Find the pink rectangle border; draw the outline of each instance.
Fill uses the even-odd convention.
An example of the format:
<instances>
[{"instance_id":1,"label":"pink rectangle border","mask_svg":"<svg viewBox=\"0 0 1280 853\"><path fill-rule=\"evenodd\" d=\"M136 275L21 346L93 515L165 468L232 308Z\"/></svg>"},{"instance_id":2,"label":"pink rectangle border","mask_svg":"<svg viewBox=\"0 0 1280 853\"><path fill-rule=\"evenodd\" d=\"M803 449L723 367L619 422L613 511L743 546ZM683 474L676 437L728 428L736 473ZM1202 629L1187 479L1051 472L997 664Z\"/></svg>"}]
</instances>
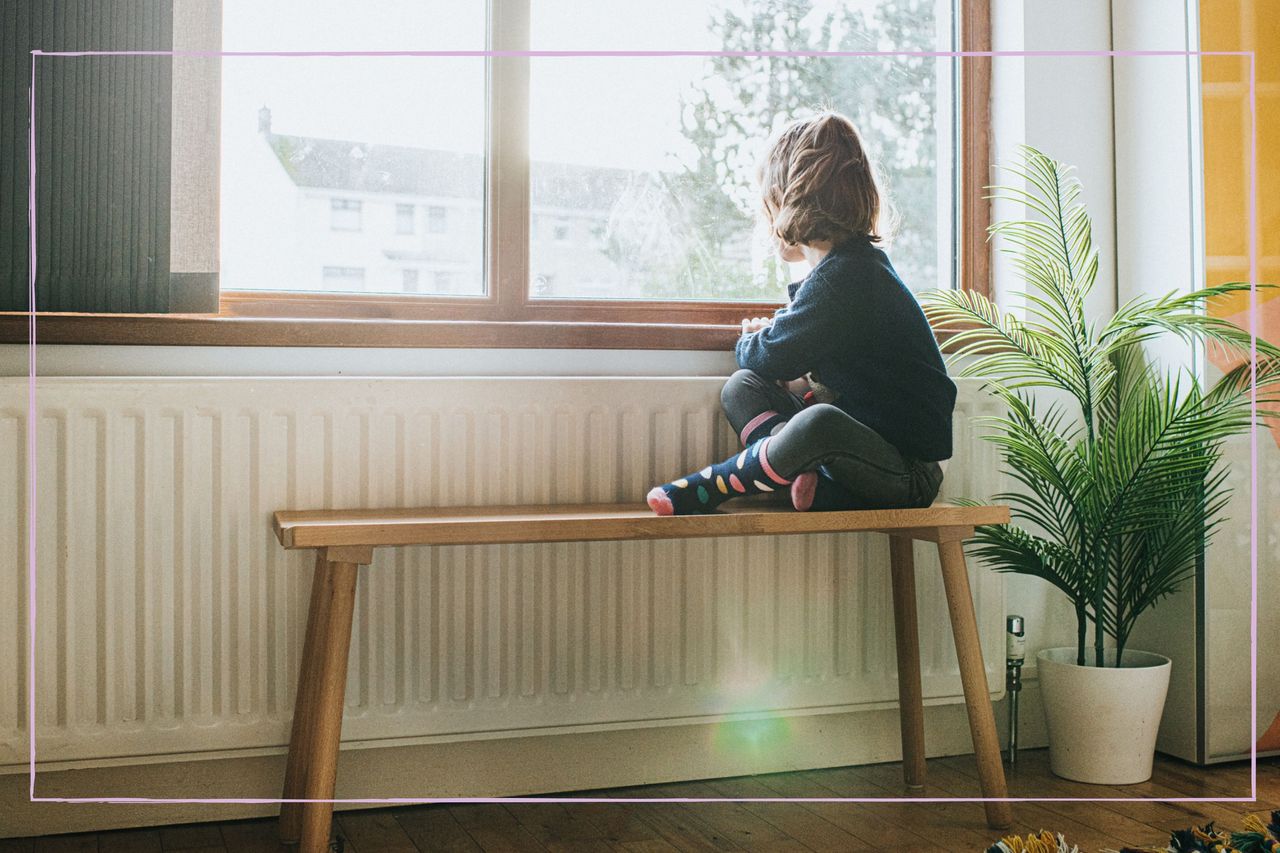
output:
<instances>
[{"instance_id":1,"label":"pink rectangle border","mask_svg":"<svg viewBox=\"0 0 1280 853\"><path fill-rule=\"evenodd\" d=\"M29 802L71 803L192 804L263 804L316 802L395 805L442 803L740 802L852 802L860 803L1019 802L1255 802L1257 798L1257 724L1258 568L1257 429L1250 432L1250 551L1251 573L1250 627L1251 717L1251 793L1249 797L1092 798L972 797L772 798L613 798L567 797L276 799L268 798L37 797L35 793L36 772L35 656L36 634L36 465L37 443L36 374L36 311L28 310L29 356L27 428L28 478L28 660ZM1230 56L1249 58L1250 138L1249 242L1251 354L1255 367L1251 383L1251 415L1257 421L1256 355L1259 314L1256 283L1258 272L1257 219L1257 127L1256 62L1255 51L1178 51L1174 50L1092 51L607 51L503 51L481 50L429 51L32 51L29 93L29 282L29 307L34 310L36 281L36 70L38 57L117 56L273 57L641 57L804 57L825 58L887 56L936 58L993 57L1181 57Z\"/></svg>"}]
</instances>

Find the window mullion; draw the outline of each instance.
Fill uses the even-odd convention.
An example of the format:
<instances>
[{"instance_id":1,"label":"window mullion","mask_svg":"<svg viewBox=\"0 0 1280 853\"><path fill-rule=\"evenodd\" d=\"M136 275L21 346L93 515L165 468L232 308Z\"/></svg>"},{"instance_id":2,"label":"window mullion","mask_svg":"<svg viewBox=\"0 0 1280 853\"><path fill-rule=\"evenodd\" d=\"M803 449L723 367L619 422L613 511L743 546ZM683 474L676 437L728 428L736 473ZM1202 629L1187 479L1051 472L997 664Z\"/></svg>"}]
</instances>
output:
<instances>
[{"instance_id":1,"label":"window mullion","mask_svg":"<svg viewBox=\"0 0 1280 853\"><path fill-rule=\"evenodd\" d=\"M487 281L490 299L496 302L498 315L504 319L519 319L524 312L529 268L529 120L529 57L516 55L489 56L487 67L487 116L486 245ZM520 52L529 50L530 0L490 0L486 43L492 51Z\"/></svg>"},{"instance_id":2,"label":"window mullion","mask_svg":"<svg viewBox=\"0 0 1280 853\"><path fill-rule=\"evenodd\" d=\"M987 239L987 230L991 217L991 207L985 188L993 179L991 173L991 110L992 56L970 55L962 59L960 78L960 148L957 154L961 169L960 198L955 207L964 241L957 248L961 261L961 288L994 298L992 285L991 246ZM957 5L961 52L980 54L992 50L991 0L974 0Z\"/></svg>"}]
</instances>

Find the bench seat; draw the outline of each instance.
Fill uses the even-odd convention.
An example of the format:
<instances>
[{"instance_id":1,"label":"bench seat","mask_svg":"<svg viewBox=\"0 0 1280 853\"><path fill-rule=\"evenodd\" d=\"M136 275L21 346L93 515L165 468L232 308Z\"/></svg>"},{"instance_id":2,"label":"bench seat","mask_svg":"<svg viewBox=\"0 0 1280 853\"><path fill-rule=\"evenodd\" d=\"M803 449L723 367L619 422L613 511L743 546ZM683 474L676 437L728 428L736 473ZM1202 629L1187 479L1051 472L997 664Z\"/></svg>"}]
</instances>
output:
<instances>
[{"instance_id":1,"label":"bench seat","mask_svg":"<svg viewBox=\"0 0 1280 853\"><path fill-rule=\"evenodd\" d=\"M302 853L319 853L328 849L358 567L370 563L377 547L686 539L729 536L864 532L889 535L905 785L910 792L923 792L925 773L923 710L912 541L921 539L937 545L988 824L997 830L1009 826L1012 820L962 543L978 525L1008 523L1009 507L938 504L923 508L797 513L786 507L738 500L735 508L706 515L657 517L643 504L609 504L276 511L273 528L283 548L316 550L316 561L282 798L280 836L285 843L300 843Z\"/></svg>"},{"instance_id":2,"label":"bench seat","mask_svg":"<svg viewBox=\"0 0 1280 853\"><path fill-rule=\"evenodd\" d=\"M762 505L702 515L658 517L644 504L588 504L582 505L464 507L420 509L279 511L274 515L274 527L281 545L290 549L336 546L385 546L535 543L624 540L653 540L750 535L774 535L856 531L893 532L915 529L971 528L976 525L1008 522L1008 507L937 504L926 508L797 513L788 506Z\"/></svg>"}]
</instances>

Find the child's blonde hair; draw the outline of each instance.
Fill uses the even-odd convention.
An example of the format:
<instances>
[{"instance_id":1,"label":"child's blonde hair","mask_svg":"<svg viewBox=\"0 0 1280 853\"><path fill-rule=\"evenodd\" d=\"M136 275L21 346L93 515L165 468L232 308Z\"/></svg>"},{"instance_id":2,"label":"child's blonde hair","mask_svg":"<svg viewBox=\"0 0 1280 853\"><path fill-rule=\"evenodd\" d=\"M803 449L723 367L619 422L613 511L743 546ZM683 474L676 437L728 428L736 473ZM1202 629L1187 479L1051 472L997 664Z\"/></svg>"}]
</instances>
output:
<instances>
[{"instance_id":1,"label":"child's blonde hair","mask_svg":"<svg viewBox=\"0 0 1280 853\"><path fill-rule=\"evenodd\" d=\"M874 170L867 156L859 134L850 120L840 113L826 110L811 117L797 120L786 126L773 142L757 173L762 195L762 206L772 236L783 243L792 245L828 241L836 245L849 237L862 236L881 243L881 194Z\"/></svg>"}]
</instances>

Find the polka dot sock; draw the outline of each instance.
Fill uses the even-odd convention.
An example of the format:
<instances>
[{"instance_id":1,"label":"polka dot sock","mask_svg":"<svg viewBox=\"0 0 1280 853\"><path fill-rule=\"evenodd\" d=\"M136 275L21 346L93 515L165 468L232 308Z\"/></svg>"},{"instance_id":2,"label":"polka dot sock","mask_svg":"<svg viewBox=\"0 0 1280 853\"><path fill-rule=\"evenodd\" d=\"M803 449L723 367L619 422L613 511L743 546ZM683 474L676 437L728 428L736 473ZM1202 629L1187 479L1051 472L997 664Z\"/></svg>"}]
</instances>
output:
<instances>
[{"instance_id":1,"label":"polka dot sock","mask_svg":"<svg viewBox=\"0 0 1280 853\"><path fill-rule=\"evenodd\" d=\"M778 475L769 464L767 452L771 437L766 436L738 454L722 462L653 489L648 493L647 502L657 515L682 515L712 512L722 503L730 498L774 491L789 485L791 481Z\"/></svg>"},{"instance_id":2,"label":"polka dot sock","mask_svg":"<svg viewBox=\"0 0 1280 853\"><path fill-rule=\"evenodd\" d=\"M749 447L762 438L771 434L775 428L786 422L787 418L775 411L769 410L758 415L745 425L740 433L739 438L744 447Z\"/></svg>"}]
</instances>

